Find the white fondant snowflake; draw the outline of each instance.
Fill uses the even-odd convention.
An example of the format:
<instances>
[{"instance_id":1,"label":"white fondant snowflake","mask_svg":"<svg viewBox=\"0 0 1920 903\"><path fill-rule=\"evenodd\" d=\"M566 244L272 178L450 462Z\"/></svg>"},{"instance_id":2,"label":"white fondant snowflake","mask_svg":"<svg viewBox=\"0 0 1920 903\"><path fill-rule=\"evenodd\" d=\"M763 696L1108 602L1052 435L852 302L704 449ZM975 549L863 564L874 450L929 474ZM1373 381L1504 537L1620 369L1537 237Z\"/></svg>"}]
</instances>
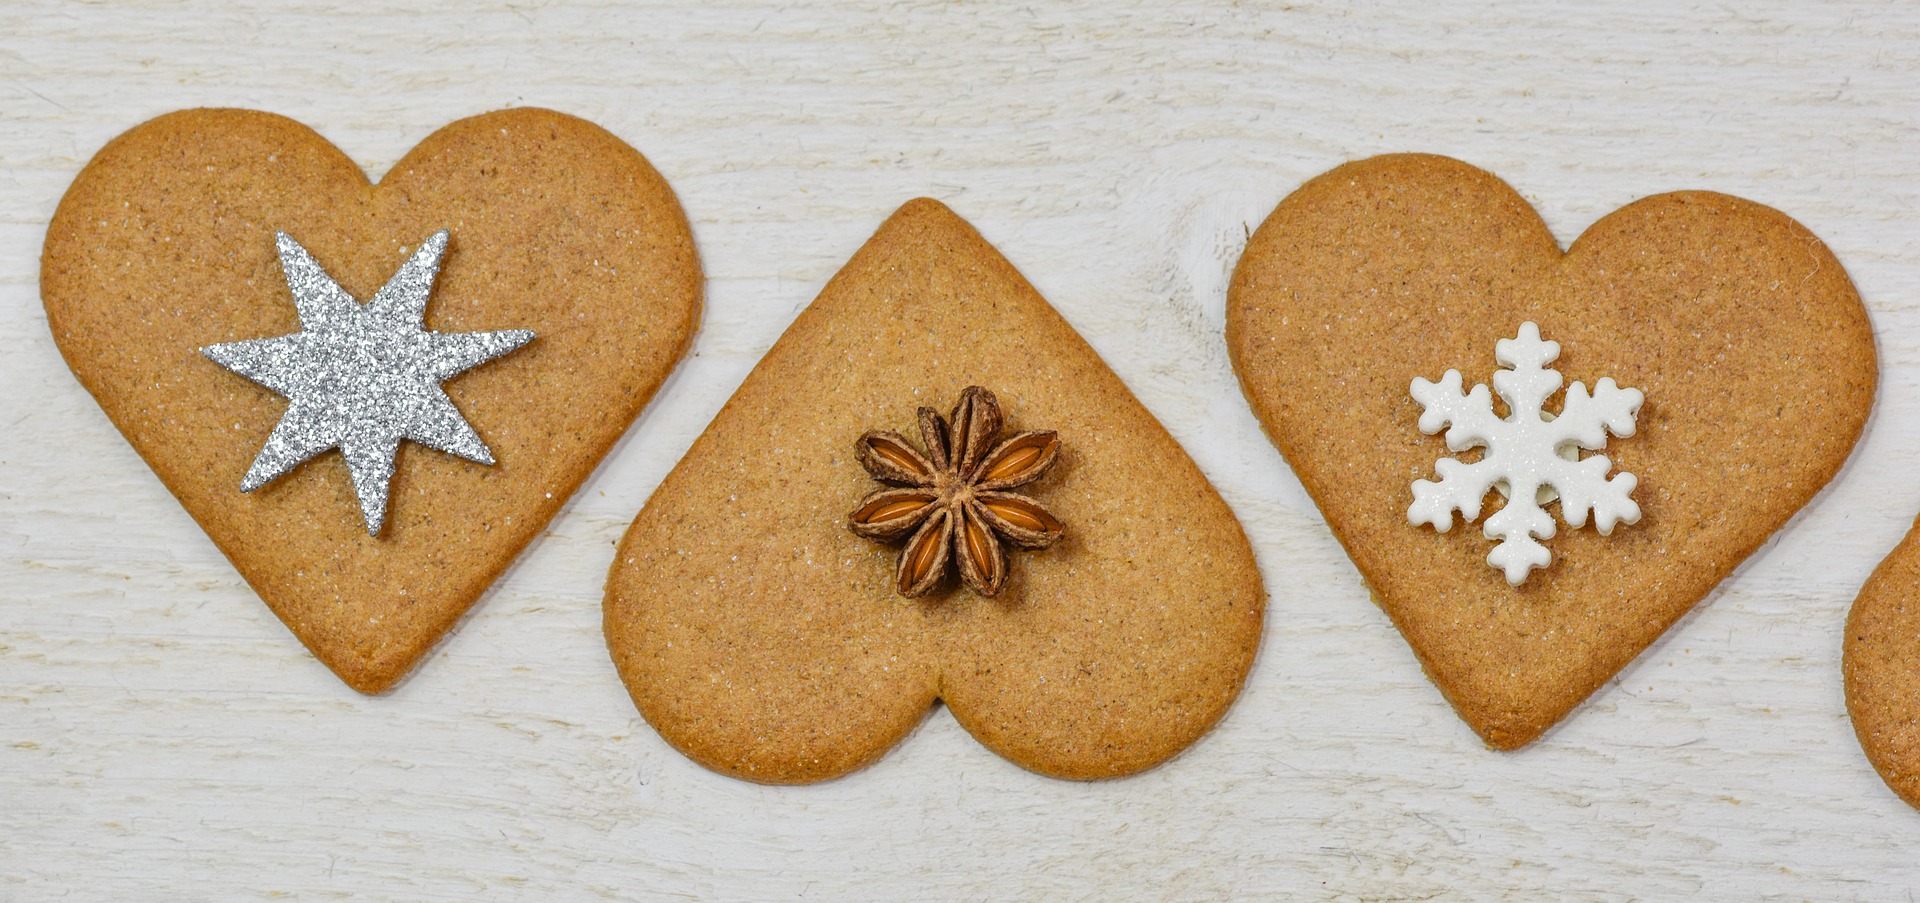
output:
<instances>
[{"instance_id":1,"label":"white fondant snowflake","mask_svg":"<svg viewBox=\"0 0 1920 903\"><path fill-rule=\"evenodd\" d=\"M1559 497L1562 518L1574 529L1583 526L1591 512L1598 533L1609 536L1616 523L1635 524L1642 513L1630 495L1638 483L1634 474L1623 472L1609 479L1611 461L1601 454L1580 459L1577 449L1603 449L1607 431L1620 438L1632 436L1643 392L1617 386L1612 378L1599 379L1591 396L1578 380L1567 390L1560 415L1542 411L1542 404L1563 385L1562 375L1544 366L1558 357L1560 344L1542 340L1535 323L1525 322L1515 338L1497 341L1495 358L1504 368L1493 373L1493 386L1511 411L1504 421L1495 414L1487 386L1479 385L1462 395L1462 374L1450 368L1438 383L1415 377L1409 391L1424 408L1418 427L1429 436L1447 427L1446 444L1454 453L1484 445L1486 456L1473 464L1446 457L1435 462L1440 481L1419 480L1412 484L1414 501L1407 513L1411 525L1431 524L1441 532L1450 531L1456 509L1467 523L1478 518L1488 489L1497 487L1509 501L1482 525L1485 537L1499 541L1486 560L1503 571L1510 585L1520 585L1532 569L1549 565L1552 555L1538 540L1551 538L1557 532L1553 518L1542 506Z\"/></svg>"}]
</instances>

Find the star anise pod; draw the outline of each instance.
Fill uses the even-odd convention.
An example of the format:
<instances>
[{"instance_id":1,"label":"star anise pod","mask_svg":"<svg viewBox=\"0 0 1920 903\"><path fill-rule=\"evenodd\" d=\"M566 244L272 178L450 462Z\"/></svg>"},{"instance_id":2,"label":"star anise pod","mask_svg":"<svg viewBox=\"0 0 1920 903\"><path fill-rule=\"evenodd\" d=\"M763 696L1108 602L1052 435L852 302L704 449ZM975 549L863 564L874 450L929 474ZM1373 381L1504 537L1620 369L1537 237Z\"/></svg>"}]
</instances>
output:
<instances>
[{"instance_id":1,"label":"star anise pod","mask_svg":"<svg viewBox=\"0 0 1920 903\"><path fill-rule=\"evenodd\" d=\"M859 460L874 478L905 487L881 489L867 496L850 516L851 530L870 539L891 540L912 532L897 565L896 590L908 598L923 595L938 584L956 560L963 583L982 595L994 596L1005 583L1008 567L1005 543L1030 550L1048 547L1061 538L1065 526L1039 502L1010 490L1038 479L1055 461L1060 443L1054 431L1024 431L996 443L1003 425L1002 409L992 392L979 386L966 387L947 419L928 406L918 411L925 455L896 431L869 431L858 440Z\"/></svg>"}]
</instances>

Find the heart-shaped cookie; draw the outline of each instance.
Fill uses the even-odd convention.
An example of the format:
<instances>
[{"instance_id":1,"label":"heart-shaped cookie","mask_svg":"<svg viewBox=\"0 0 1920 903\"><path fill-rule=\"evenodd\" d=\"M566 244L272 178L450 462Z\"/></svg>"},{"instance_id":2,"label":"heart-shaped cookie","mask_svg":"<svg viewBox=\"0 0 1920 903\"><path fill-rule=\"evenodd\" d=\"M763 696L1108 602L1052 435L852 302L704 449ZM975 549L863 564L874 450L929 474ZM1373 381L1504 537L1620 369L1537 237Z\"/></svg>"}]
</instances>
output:
<instances>
[{"instance_id":1,"label":"heart-shaped cookie","mask_svg":"<svg viewBox=\"0 0 1920 903\"><path fill-rule=\"evenodd\" d=\"M1249 545L1234 516L1186 454L1087 344L977 232L938 202L918 199L894 214L786 331L641 510L620 546L609 577L605 616L609 650L638 708L667 741L708 768L762 782L797 783L837 776L876 759L923 718L938 698L980 742L1026 768L1059 777L1100 778L1135 772L1167 759L1209 730L1236 696L1257 648L1265 595ZM932 588L896 569L900 548L878 541L898 531L850 529L849 516L879 485L873 476L953 492L947 476L917 474L956 468L1034 531L1002 530L1017 546L1002 563L978 532L982 566ZM957 437L947 458L941 436L1004 428L1001 453ZM874 429L904 436L862 466ZM939 424L958 396L957 417Z\"/></svg>"},{"instance_id":2,"label":"heart-shaped cookie","mask_svg":"<svg viewBox=\"0 0 1920 903\"><path fill-rule=\"evenodd\" d=\"M1856 599L1848 619L1843 658L1846 703L1858 739L1866 756L1888 785L1909 804L1920 808L1920 604L1915 604L1920 598L1920 521L1876 569Z\"/></svg>"},{"instance_id":3,"label":"heart-shaped cookie","mask_svg":"<svg viewBox=\"0 0 1920 903\"><path fill-rule=\"evenodd\" d=\"M79 174L50 223L40 286L51 330L70 367L124 435L263 599L321 661L357 690L376 693L396 682L548 522L653 395L687 346L700 314L701 275L687 220L670 188L638 152L590 122L540 109L516 109L461 120L433 133L374 185L344 154L297 121L245 110L191 110L160 117L115 138ZM450 233L424 312L426 329L446 333L531 330L538 339L441 384L483 445L462 458L406 441L399 444L382 526L372 535L340 451L328 451L243 494L242 479L288 409L288 398L208 360L204 347L297 333L303 327L275 233L289 235L345 293L366 302L441 229Z\"/></svg>"},{"instance_id":4,"label":"heart-shaped cookie","mask_svg":"<svg viewBox=\"0 0 1920 903\"><path fill-rule=\"evenodd\" d=\"M1228 290L1228 345L1247 400L1377 597L1461 717L1492 747L1510 750L1536 738L1651 643L1812 497L1841 466L1864 425L1877 383L1873 338L1866 312L1839 263L1808 230L1776 210L1706 191L1643 198L1595 223L1564 255L1539 217L1515 191L1489 173L1440 156L1393 155L1351 163L1316 178L1285 199L1251 239ZM1528 321L1560 348L1555 366L1569 384L1610 379L1645 392L1632 435L1605 443L1613 472L1635 474L1639 520L1605 534L1563 525L1546 543L1552 562L1513 587L1487 560L1493 545L1477 522L1445 532L1409 523L1416 481L1433 479L1437 460L1453 455L1443 437L1425 435L1410 383L1460 370L1466 386L1491 383L1496 353ZM1631 405L1615 397L1625 430ZM1504 506L1490 493L1487 511Z\"/></svg>"}]
</instances>

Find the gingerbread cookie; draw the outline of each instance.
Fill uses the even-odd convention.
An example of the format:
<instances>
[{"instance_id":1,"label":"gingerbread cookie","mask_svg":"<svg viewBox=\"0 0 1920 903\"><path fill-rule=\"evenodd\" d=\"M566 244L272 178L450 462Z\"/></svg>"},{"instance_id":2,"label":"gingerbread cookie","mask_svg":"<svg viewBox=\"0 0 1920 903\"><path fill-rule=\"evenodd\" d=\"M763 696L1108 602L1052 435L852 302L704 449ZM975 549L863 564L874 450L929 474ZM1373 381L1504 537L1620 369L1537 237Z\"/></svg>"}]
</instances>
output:
<instances>
[{"instance_id":1,"label":"gingerbread cookie","mask_svg":"<svg viewBox=\"0 0 1920 903\"><path fill-rule=\"evenodd\" d=\"M376 184L322 137L293 120L254 111L207 109L167 114L109 142L76 178L48 228L40 284L51 330L68 364L118 428L270 607L317 657L356 690L375 693L397 682L543 528L640 411L684 352L698 323L702 279L688 224L671 189L638 152L590 122L540 109L509 110L458 121L427 137Z\"/></svg>"},{"instance_id":2,"label":"gingerbread cookie","mask_svg":"<svg viewBox=\"0 0 1920 903\"><path fill-rule=\"evenodd\" d=\"M1872 574L1854 603L1848 619L1843 658L1846 704L1864 753L1890 788L1909 804L1920 808L1920 606L1914 603L1920 596L1920 521Z\"/></svg>"},{"instance_id":3,"label":"gingerbread cookie","mask_svg":"<svg viewBox=\"0 0 1920 903\"><path fill-rule=\"evenodd\" d=\"M1866 313L1841 265L1809 231L1777 211L1726 195L1688 191L1645 198L1601 219L1564 253L1528 203L1495 176L1442 156L1392 155L1347 164L1313 180L1284 200L1250 240L1228 292L1228 345L1247 400L1377 597L1459 715L1493 748L1514 749L1538 737L1651 643L1812 497L1837 472L1863 428L1876 387L1875 345Z\"/></svg>"},{"instance_id":4,"label":"gingerbread cookie","mask_svg":"<svg viewBox=\"0 0 1920 903\"><path fill-rule=\"evenodd\" d=\"M1095 353L997 251L943 205L923 198L896 212L787 330L646 504L625 536L609 576L604 623L612 656L640 712L672 745L707 767L756 782L799 783L834 777L872 762L914 727L939 699L981 743L1028 769L1064 778L1106 778L1150 768L1191 744L1218 720L1238 693L1258 646L1265 592L1240 524L1186 454Z\"/></svg>"}]
</instances>

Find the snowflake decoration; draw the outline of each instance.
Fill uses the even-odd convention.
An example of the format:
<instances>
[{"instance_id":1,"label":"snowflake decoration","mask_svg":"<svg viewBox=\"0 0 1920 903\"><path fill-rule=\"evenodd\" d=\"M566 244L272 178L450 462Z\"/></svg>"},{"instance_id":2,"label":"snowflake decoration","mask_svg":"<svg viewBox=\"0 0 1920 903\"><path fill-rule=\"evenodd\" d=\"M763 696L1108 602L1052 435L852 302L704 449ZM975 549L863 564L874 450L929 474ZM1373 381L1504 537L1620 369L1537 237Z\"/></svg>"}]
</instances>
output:
<instances>
[{"instance_id":1,"label":"snowflake decoration","mask_svg":"<svg viewBox=\"0 0 1920 903\"><path fill-rule=\"evenodd\" d=\"M1430 524L1443 533L1451 529L1456 509L1466 523L1478 519L1488 489L1497 487L1509 501L1484 522L1483 535L1499 541L1486 560L1503 571L1509 585L1520 585L1532 569L1548 566L1552 555L1540 541L1556 534L1555 522L1543 506L1558 498L1562 517L1573 528L1584 526L1591 512L1597 532L1608 536L1617 523L1636 524L1642 512L1630 496L1639 481L1626 471L1608 479L1611 461L1603 455L1580 458L1578 449L1604 449L1608 432L1621 439L1632 435L1643 393L1602 378L1590 396L1584 383L1576 381L1566 393L1559 416L1542 410L1542 405L1564 383L1561 374L1545 367L1559 356L1559 343L1542 340L1535 323L1525 322L1515 338L1497 341L1495 358L1505 369L1494 372L1492 384L1511 412L1504 420L1495 415L1488 387L1479 384L1463 395L1461 373L1449 369L1438 383L1415 377L1409 392L1424 408L1418 428L1429 436L1447 427L1446 442L1452 452L1485 446L1485 458L1472 464L1441 457L1435 465L1440 481L1415 480L1408 518L1412 525Z\"/></svg>"}]
</instances>

